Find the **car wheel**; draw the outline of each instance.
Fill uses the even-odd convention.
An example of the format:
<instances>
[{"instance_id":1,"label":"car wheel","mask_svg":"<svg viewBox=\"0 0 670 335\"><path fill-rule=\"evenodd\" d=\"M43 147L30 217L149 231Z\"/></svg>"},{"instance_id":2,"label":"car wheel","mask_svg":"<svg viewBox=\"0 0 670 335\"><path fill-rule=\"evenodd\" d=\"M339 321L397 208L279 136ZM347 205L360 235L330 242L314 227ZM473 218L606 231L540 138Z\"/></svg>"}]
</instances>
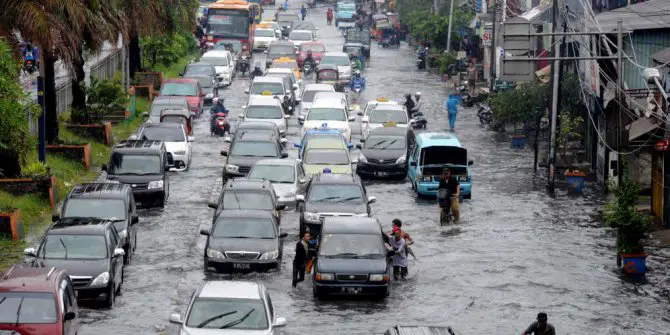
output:
<instances>
[{"instance_id":1,"label":"car wheel","mask_svg":"<svg viewBox=\"0 0 670 335\"><path fill-rule=\"evenodd\" d=\"M112 281L109 285L109 288L106 300L104 302L104 307L112 309L115 301L115 285Z\"/></svg>"},{"instance_id":2,"label":"car wheel","mask_svg":"<svg viewBox=\"0 0 670 335\"><path fill-rule=\"evenodd\" d=\"M473 195L469 194L468 195L464 195L463 198L466 199L471 199L471 196Z\"/></svg>"},{"instance_id":3,"label":"car wheel","mask_svg":"<svg viewBox=\"0 0 670 335\"><path fill-rule=\"evenodd\" d=\"M129 243L128 245L124 247L125 254L124 257L124 265L130 265L130 264L132 260L132 253L133 247L132 249Z\"/></svg>"},{"instance_id":4,"label":"car wheel","mask_svg":"<svg viewBox=\"0 0 670 335\"><path fill-rule=\"evenodd\" d=\"M125 272L125 267L122 267L121 281L116 289L115 294L120 295L121 293L124 280Z\"/></svg>"},{"instance_id":5,"label":"car wheel","mask_svg":"<svg viewBox=\"0 0 670 335\"><path fill-rule=\"evenodd\" d=\"M313 284L313 297L319 299L322 297L321 292L320 292L315 284Z\"/></svg>"},{"instance_id":6,"label":"car wheel","mask_svg":"<svg viewBox=\"0 0 670 335\"><path fill-rule=\"evenodd\" d=\"M160 208L164 208L165 206L165 199L164 197L160 199L157 202L157 206Z\"/></svg>"}]
</instances>

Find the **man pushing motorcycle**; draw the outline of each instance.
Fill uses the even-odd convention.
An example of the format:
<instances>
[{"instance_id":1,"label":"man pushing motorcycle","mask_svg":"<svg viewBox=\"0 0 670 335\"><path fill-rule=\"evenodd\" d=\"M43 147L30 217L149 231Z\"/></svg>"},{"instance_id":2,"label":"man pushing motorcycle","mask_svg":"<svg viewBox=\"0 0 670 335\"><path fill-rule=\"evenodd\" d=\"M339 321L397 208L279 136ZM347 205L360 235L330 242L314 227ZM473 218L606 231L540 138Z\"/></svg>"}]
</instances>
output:
<instances>
[{"instance_id":1,"label":"man pushing motorcycle","mask_svg":"<svg viewBox=\"0 0 670 335\"><path fill-rule=\"evenodd\" d=\"M460 185L455 176L452 176L450 169L444 167L443 173L439 181L438 192L438 202L441 209L440 216L440 223L442 224L448 219L447 215L451 212L455 223L459 223L459 203Z\"/></svg>"}]
</instances>

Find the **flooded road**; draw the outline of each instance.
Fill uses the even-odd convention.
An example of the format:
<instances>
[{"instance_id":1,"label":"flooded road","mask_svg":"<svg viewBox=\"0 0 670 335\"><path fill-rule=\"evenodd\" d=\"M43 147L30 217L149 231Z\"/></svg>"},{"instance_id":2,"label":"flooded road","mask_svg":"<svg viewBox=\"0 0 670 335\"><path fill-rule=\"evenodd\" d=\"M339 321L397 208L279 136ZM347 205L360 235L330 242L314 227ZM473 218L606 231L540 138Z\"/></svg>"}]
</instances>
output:
<instances>
[{"instance_id":1,"label":"flooded road","mask_svg":"<svg viewBox=\"0 0 670 335\"><path fill-rule=\"evenodd\" d=\"M391 296L382 302L340 300L332 301L314 301L309 278L295 289L291 287L291 265L298 228L298 214L290 212L284 214L282 227L289 235L284 244L282 269L278 272L227 277L261 282L269 288L278 315L289 319L283 334L380 334L395 323L450 325L460 334L503 334L520 333L540 311L546 312L560 334L669 334L668 270L659 263L661 250L651 250L649 284L637 285L624 282L615 271L614 236L591 218L603 202L602 196L588 193L573 198L560 192L552 198L544 192L545 179L532 173L532 153L510 149L508 140L480 127L474 110L465 109L459 115L455 131L473 159L473 198L461 204L461 225L440 228L437 207L431 200L417 200L406 182L367 181L368 194L379 198L372 211L389 231L391 219L400 218L416 242L414 249L418 259L410 260L409 277L406 282L394 282ZM184 312L193 291L205 277L203 270L204 239L198 231L210 225L213 213L206 204L220 192L223 140L209 136L207 119L201 119L196 123L192 165L189 171L171 175L170 200L164 210L143 210L138 227L138 246L132 265L126 268L122 294L113 310L82 309L83 334L176 334L176 328L167 322L172 311ZM382 96L400 100L404 93L423 92L424 110L432 130L444 130L447 126L446 114L440 106L449 92L437 76L415 71L415 55L404 43L400 50L378 48L373 42L371 59L364 73L368 85L362 102ZM325 26L325 8L310 11L308 18L320 27L319 36L330 51L340 51L343 40L335 26ZM226 105L236 116L246 100L247 79L238 77L230 88L223 90ZM289 141L297 141L298 125L295 117L290 120ZM360 121L355 121L354 132L360 133ZM298 155L292 148L291 157Z\"/></svg>"}]
</instances>

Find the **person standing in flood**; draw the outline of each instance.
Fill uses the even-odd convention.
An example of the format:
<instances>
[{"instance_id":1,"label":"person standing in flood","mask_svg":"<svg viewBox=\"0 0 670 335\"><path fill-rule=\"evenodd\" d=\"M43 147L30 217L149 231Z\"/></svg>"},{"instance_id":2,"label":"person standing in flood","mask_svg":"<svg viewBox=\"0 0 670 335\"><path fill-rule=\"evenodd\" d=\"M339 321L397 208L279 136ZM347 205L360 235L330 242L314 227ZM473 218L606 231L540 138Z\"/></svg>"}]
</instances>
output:
<instances>
[{"instance_id":1,"label":"person standing in flood","mask_svg":"<svg viewBox=\"0 0 670 335\"><path fill-rule=\"evenodd\" d=\"M393 238L389 238L389 244L392 249L394 253L392 257L393 265L393 275L395 280L402 279L404 280L406 278L408 271L408 263L406 247L406 241L402 237L402 233L399 227L393 227Z\"/></svg>"},{"instance_id":2,"label":"person standing in flood","mask_svg":"<svg viewBox=\"0 0 670 335\"><path fill-rule=\"evenodd\" d=\"M458 105L461 101L460 98L461 97L456 94L451 94L453 95L449 95L448 99L445 101L444 106L447 109L449 118L449 126L451 131L454 131L455 129L456 118L458 110Z\"/></svg>"},{"instance_id":3,"label":"person standing in flood","mask_svg":"<svg viewBox=\"0 0 670 335\"><path fill-rule=\"evenodd\" d=\"M311 236L309 232L305 232L302 239L296 243L295 256L293 261L293 265L292 286L296 287L298 282L304 281L305 274L308 256L308 246Z\"/></svg>"}]
</instances>

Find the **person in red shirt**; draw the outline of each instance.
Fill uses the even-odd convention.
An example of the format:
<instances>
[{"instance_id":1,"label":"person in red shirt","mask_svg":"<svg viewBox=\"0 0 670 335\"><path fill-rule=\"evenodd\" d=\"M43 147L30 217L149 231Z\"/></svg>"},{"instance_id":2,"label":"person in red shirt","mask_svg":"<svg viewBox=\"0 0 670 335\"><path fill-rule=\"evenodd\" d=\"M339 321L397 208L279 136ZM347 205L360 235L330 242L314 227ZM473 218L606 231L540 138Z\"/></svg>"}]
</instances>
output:
<instances>
[{"instance_id":1,"label":"person in red shirt","mask_svg":"<svg viewBox=\"0 0 670 335\"><path fill-rule=\"evenodd\" d=\"M393 229L393 233L397 232L398 230L401 234L401 238L405 239L407 245L406 250L406 251L408 255L412 255L415 260L417 258L409 246L413 244L413 240L408 233L407 233L401 229L402 225L402 224L401 220L397 219L392 220Z\"/></svg>"}]
</instances>

